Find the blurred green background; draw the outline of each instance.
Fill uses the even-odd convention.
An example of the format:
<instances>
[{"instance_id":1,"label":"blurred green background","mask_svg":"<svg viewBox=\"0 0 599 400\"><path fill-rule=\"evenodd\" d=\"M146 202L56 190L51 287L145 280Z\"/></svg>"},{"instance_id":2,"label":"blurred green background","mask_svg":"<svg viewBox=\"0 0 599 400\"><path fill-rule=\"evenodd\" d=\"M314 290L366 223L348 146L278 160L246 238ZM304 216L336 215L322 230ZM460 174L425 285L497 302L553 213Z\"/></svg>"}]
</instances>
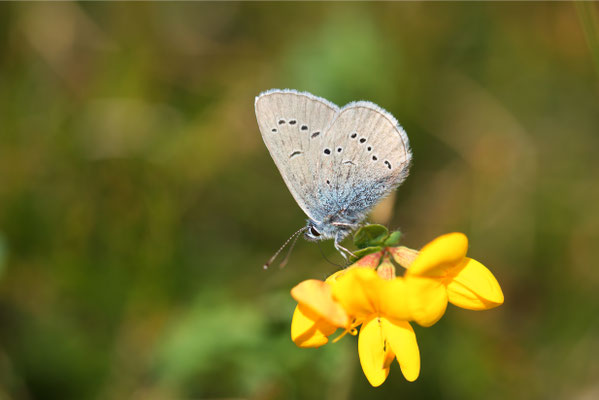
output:
<instances>
[{"instance_id":1,"label":"blurred green background","mask_svg":"<svg viewBox=\"0 0 599 400\"><path fill-rule=\"evenodd\" d=\"M456 399L599 399L599 45L597 4L561 3L129 3L0 4L0 399L342 399L433 398ZM324 260L317 245L300 241L287 268L262 271L262 264L304 220L262 142L253 110L254 96L265 89L286 87L309 91L341 105L360 99L371 100L393 113L407 130L415 156L411 175L397 193L388 226L404 231L404 244L416 249L443 232L462 231L470 237L470 255L490 267L501 284L507 300L499 309L478 313L450 307L444 318L432 328L415 327L422 355L421 377L414 383L405 382L396 363L382 388L371 389L359 366L355 336L316 350L298 349L290 340L289 327L294 304L288 290L304 278L322 279L338 268ZM343 261L327 242L321 250L337 263Z\"/></svg>"}]
</instances>

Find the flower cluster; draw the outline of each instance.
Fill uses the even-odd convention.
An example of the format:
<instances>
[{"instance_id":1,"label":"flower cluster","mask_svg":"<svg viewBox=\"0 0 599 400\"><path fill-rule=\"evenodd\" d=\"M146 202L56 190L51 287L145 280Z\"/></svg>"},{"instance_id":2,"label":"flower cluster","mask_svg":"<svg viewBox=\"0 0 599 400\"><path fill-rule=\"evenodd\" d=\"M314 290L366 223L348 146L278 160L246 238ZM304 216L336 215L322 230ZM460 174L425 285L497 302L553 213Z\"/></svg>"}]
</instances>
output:
<instances>
[{"instance_id":1,"label":"flower cluster","mask_svg":"<svg viewBox=\"0 0 599 400\"><path fill-rule=\"evenodd\" d=\"M339 328L344 331L335 341L348 333L356 335L359 326L358 349L361 366L371 386L380 386L387 378L391 364L396 358L404 376L410 382L418 378L420 370L420 357L416 336L410 324L411 320L425 327L431 326L444 315L448 302L460 307L472 310L485 310L501 305L504 299L500 286L490 271L480 263L466 256L468 245L467 237L460 233L450 233L433 240L418 252L409 248L388 246L399 241L399 235L395 236L386 234L377 238L367 234L363 244L356 240L364 249L359 259L349 267L333 274L324 281L314 280L303 281L291 290L291 295L298 303L293 316L291 328L292 340L300 347L318 347L328 343L330 336ZM394 262L405 269L403 276L397 276ZM375 241L375 246L365 246Z\"/></svg>"}]
</instances>

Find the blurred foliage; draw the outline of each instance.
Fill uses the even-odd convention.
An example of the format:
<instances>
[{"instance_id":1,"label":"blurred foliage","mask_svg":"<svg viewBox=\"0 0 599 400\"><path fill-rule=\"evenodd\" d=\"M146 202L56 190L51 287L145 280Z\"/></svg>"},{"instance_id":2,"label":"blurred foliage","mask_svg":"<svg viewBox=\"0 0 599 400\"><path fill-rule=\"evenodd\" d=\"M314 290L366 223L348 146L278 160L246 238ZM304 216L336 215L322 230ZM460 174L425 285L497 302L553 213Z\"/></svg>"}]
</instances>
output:
<instances>
[{"instance_id":1,"label":"blurred foliage","mask_svg":"<svg viewBox=\"0 0 599 400\"><path fill-rule=\"evenodd\" d=\"M562 398L587 399L599 397L599 272L597 268L599 228L599 87L596 4L548 3L4 3L0 4L0 399L180 399L184 398L327 399L393 398L500 399ZM396 370L382 388L372 389L360 372L353 336L314 351L297 349L290 339L289 326L294 305L287 291L303 278L324 278L338 267L325 262L316 244L299 243L287 268L262 271L261 265L304 220L262 143L254 115L253 98L263 90L286 87L309 91L339 104L366 98L391 111L405 127L413 146L414 162L410 177L397 193L389 228L403 231L402 244L416 248L445 232L463 231L470 237L470 255L490 267L505 291L506 303L495 310L477 314L452 308L434 329L416 328L422 355L422 374L415 383L407 383ZM343 262L327 242L321 250L335 262Z\"/></svg>"}]
</instances>

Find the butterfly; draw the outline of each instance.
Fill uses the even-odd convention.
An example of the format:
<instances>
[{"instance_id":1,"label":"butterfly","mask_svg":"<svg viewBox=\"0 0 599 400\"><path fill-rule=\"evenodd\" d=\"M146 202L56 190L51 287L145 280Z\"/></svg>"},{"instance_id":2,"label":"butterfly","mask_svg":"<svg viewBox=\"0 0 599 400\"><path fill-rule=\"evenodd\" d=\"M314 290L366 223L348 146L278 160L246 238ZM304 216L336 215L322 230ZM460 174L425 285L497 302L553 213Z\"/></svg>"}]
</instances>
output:
<instances>
[{"instance_id":1,"label":"butterfly","mask_svg":"<svg viewBox=\"0 0 599 400\"><path fill-rule=\"evenodd\" d=\"M292 238L303 232L305 238L312 241L334 239L335 248L345 257L353 254L339 243L359 226L369 212L379 201L397 188L407 178L412 157L407 134L392 115L375 104L367 101L352 102L341 108L326 99L304 92L288 89L272 89L259 94L255 99L255 112L262 138L294 199L308 217L307 224L292 236L275 255L273 259Z\"/></svg>"}]
</instances>

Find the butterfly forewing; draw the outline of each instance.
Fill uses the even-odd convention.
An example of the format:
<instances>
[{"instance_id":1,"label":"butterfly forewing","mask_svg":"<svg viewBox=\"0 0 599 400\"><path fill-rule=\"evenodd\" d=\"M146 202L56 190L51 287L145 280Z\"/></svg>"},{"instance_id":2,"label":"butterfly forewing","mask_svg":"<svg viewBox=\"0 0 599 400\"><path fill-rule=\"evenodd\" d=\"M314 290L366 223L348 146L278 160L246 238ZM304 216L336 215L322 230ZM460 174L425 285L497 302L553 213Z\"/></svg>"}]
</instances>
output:
<instances>
[{"instance_id":1,"label":"butterfly forewing","mask_svg":"<svg viewBox=\"0 0 599 400\"><path fill-rule=\"evenodd\" d=\"M326 131L339 111L338 107L324 99L305 93L289 90L274 90L263 93L256 98L255 105L256 116L263 139L286 184L297 203L308 216L316 221L324 218L319 192L318 183L319 167L317 163Z\"/></svg>"}]
</instances>

